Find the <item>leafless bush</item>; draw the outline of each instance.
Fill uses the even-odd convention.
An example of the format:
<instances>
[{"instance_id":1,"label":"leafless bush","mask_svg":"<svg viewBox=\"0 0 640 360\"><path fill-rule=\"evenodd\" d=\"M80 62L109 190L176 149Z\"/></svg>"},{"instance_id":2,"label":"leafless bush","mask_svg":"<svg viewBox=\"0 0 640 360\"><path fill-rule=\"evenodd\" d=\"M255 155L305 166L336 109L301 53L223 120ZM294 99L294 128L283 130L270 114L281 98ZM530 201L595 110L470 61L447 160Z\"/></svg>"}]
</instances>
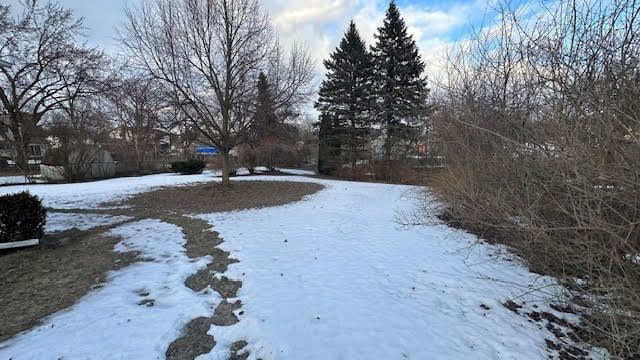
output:
<instances>
[{"instance_id":1,"label":"leafless bush","mask_svg":"<svg viewBox=\"0 0 640 360\"><path fill-rule=\"evenodd\" d=\"M43 159L43 164L61 168L59 175L63 177L65 181L74 182L85 180L89 175L92 168L92 164L96 158L98 150L95 146L81 143L66 143L59 147L49 150Z\"/></svg>"},{"instance_id":2,"label":"leafless bush","mask_svg":"<svg viewBox=\"0 0 640 360\"><path fill-rule=\"evenodd\" d=\"M528 261L533 270L557 276L568 286L570 297L585 309L583 340L607 347L613 356L633 358L640 356L640 142L640 106L637 100L640 93L640 6L632 0L610 2L594 0L585 2L562 1L551 6L512 10L504 8L499 10L500 26L483 31L451 60L448 83L439 100L439 110L433 117L435 134L441 141L448 168L436 188L440 197L448 206L445 217L484 236L510 245Z\"/></svg>"}]
</instances>

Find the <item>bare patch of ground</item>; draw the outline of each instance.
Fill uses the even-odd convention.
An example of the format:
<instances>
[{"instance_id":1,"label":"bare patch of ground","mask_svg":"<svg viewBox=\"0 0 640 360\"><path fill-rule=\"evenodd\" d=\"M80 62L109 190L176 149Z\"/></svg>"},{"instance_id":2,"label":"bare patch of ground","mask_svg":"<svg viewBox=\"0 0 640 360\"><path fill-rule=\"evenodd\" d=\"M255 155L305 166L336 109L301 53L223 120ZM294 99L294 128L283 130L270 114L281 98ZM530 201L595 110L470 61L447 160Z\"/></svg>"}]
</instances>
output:
<instances>
[{"instance_id":1,"label":"bare patch of ground","mask_svg":"<svg viewBox=\"0 0 640 360\"><path fill-rule=\"evenodd\" d=\"M174 212L178 214L221 212L282 205L300 200L305 196L315 193L323 188L321 184L303 182L257 181L235 181L227 188L218 183L209 183L180 187L167 187L136 195L121 202L107 204L111 206L125 205L137 209L157 209Z\"/></svg>"},{"instance_id":2,"label":"bare patch of ground","mask_svg":"<svg viewBox=\"0 0 640 360\"><path fill-rule=\"evenodd\" d=\"M106 229L98 229L91 231L81 231L74 229L72 230L45 236L40 246L7 253L0 256L0 275L2 285L0 289L0 316L3 324L0 328L0 341L4 341L18 333L39 324L41 319L61 309L71 306L81 297L104 282L107 271L125 267L136 260L137 253L119 253L112 251L119 238L105 236L100 234Z\"/></svg>"},{"instance_id":3,"label":"bare patch of ground","mask_svg":"<svg viewBox=\"0 0 640 360\"><path fill-rule=\"evenodd\" d=\"M216 308L214 314L212 318L214 325L221 326L229 326L234 324L238 322L239 320L233 312L241 307L241 303L239 299L235 302L231 303L224 299Z\"/></svg>"},{"instance_id":4,"label":"bare patch of ground","mask_svg":"<svg viewBox=\"0 0 640 360\"><path fill-rule=\"evenodd\" d=\"M248 358L249 354L248 352L241 352L241 350L249 344L245 341L241 340L234 343L232 345L230 349L230 355L229 360L245 360Z\"/></svg>"},{"instance_id":5,"label":"bare patch of ground","mask_svg":"<svg viewBox=\"0 0 640 360\"><path fill-rule=\"evenodd\" d=\"M215 345L214 337L208 334L207 333L213 322L211 318L205 317L199 317L190 321L183 330L182 336L171 343L166 352L166 360L189 360L193 359L199 355L208 353Z\"/></svg>"}]
</instances>

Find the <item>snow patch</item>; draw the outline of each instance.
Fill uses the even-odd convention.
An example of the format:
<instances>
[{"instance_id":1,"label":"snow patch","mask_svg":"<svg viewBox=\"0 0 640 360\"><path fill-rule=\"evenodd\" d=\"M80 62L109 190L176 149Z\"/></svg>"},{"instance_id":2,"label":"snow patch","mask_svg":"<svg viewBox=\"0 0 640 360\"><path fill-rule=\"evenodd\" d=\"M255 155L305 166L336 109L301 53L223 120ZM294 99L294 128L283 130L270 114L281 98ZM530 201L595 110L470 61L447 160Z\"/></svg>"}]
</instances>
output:
<instances>
[{"instance_id":1,"label":"snow patch","mask_svg":"<svg viewBox=\"0 0 640 360\"><path fill-rule=\"evenodd\" d=\"M27 184L33 182L38 183L42 183L47 182L38 175L35 176L31 176L30 179L24 176L0 176L0 185L24 184Z\"/></svg>"},{"instance_id":2,"label":"snow patch","mask_svg":"<svg viewBox=\"0 0 640 360\"><path fill-rule=\"evenodd\" d=\"M313 171L300 169L298 169L278 168L277 170L283 173L294 175L307 176L314 176L317 174Z\"/></svg>"},{"instance_id":3,"label":"snow patch","mask_svg":"<svg viewBox=\"0 0 640 360\"><path fill-rule=\"evenodd\" d=\"M45 233L53 233L68 230L74 228L84 231L97 227L111 225L123 222L132 219L128 216L116 216L100 214L88 214L70 213L48 212L47 215L47 221L45 227Z\"/></svg>"}]
</instances>

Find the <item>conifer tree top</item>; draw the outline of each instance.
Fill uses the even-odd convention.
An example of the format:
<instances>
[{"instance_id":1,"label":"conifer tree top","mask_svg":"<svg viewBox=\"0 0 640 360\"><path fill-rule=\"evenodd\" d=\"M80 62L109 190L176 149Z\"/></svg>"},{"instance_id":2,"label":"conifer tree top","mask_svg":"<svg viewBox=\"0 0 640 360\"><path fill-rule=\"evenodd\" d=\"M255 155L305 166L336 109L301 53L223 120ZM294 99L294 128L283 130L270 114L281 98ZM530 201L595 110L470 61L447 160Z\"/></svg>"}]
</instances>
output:
<instances>
[{"instance_id":1,"label":"conifer tree top","mask_svg":"<svg viewBox=\"0 0 640 360\"><path fill-rule=\"evenodd\" d=\"M369 100L368 92L365 88L371 84L372 68L372 59L366 44L357 30L355 23L351 21L338 46L323 63L327 70L326 77L320 88L318 101L316 103L316 108L322 111L328 111L334 113L340 112L347 108L352 109L364 107L364 102Z\"/></svg>"},{"instance_id":2,"label":"conifer tree top","mask_svg":"<svg viewBox=\"0 0 640 360\"><path fill-rule=\"evenodd\" d=\"M341 40L339 46L331 53L330 58L323 62L325 66L329 71L336 70L336 66L348 58L358 58L367 52L365 43L362 39L353 20L351 20L348 28Z\"/></svg>"},{"instance_id":3,"label":"conifer tree top","mask_svg":"<svg viewBox=\"0 0 640 360\"><path fill-rule=\"evenodd\" d=\"M385 15L382 26L377 29L377 33L375 34L376 42L371 48L375 58L379 66L387 67L390 66L395 67L399 66L404 69L394 69L410 73L412 77L419 77L424 70L425 66L421 59L416 43L412 36L407 31L407 27L394 1L391 1Z\"/></svg>"}]
</instances>

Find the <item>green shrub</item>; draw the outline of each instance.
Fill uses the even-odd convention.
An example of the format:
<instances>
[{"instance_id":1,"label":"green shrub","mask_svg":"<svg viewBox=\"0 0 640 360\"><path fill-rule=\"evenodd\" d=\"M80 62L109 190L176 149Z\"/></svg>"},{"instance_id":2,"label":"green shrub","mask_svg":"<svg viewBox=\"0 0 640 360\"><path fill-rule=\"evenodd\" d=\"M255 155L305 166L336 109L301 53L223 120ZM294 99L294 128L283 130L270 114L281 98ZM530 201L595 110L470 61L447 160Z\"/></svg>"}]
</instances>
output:
<instances>
[{"instance_id":1,"label":"green shrub","mask_svg":"<svg viewBox=\"0 0 640 360\"><path fill-rule=\"evenodd\" d=\"M173 162L171 165L171 170L175 172L183 175L192 174L200 174L206 166L206 164L204 161L197 159L192 159L192 160Z\"/></svg>"},{"instance_id":2,"label":"green shrub","mask_svg":"<svg viewBox=\"0 0 640 360\"><path fill-rule=\"evenodd\" d=\"M22 192L15 194L0 196L0 242L8 242L26 240L43 237L44 232L44 227L46 220L46 211L38 197L31 195L27 192Z\"/></svg>"}]
</instances>

